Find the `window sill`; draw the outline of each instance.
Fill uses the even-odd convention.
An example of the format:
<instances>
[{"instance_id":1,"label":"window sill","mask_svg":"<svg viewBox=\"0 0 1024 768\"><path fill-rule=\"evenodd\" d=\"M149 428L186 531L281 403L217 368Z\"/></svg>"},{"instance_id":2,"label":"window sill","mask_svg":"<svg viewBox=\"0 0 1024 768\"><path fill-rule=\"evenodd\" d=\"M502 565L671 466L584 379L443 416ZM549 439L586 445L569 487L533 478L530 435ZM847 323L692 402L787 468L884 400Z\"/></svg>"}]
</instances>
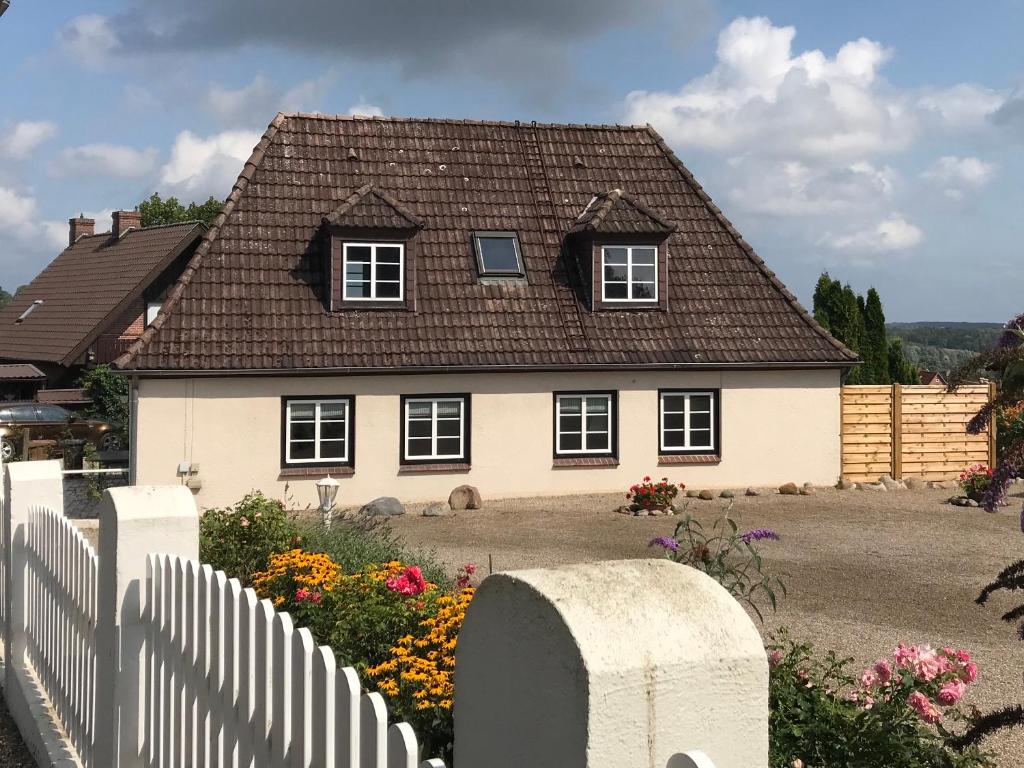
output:
<instances>
[{"instance_id":1,"label":"window sill","mask_svg":"<svg viewBox=\"0 0 1024 768\"><path fill-rule=\"evenodd\" d=\"M574 467L617 467L620 461L615 457L608 456L598 457L592 457L580 456L578 457L562 457L554 458L552 464L553 468Z\"/></svg>"},{"instance_id":2,"label":"window sill","mask_svg":"<svg viewBox=\"0 0 1024 768\"><path fill-rule=\"evenodd\" d=\"M291 466L280 469L278 478L301 477L315 477L319 478L329 474L333 477L346 477L354 474L354 467L343 465L336 465L332 466L311 466L307 467L295 466Z\"/></svg>"},{"instance_id":3,"label":"window sill","mask_svg":"<svg viewBox=\"0 0 1024 768\"><path fill-rule=\"evenodd\" d=\"M468 472L471 468L470 463L442 463L413 464L401 465L397 474L439 473L448 472Z\"/></svg>"},{"instance_id":4,"label":"window sill","mask_svg":"<svg viewBox=\"0 0 1024 768\"><path fill-rule=\"evenodd\" d=\"M716 465L720 463L721 459L720 455L714 454L689 454L685 455L659 455L658 462L659 466L672 465Z\"/></svg>"}]
</instances>

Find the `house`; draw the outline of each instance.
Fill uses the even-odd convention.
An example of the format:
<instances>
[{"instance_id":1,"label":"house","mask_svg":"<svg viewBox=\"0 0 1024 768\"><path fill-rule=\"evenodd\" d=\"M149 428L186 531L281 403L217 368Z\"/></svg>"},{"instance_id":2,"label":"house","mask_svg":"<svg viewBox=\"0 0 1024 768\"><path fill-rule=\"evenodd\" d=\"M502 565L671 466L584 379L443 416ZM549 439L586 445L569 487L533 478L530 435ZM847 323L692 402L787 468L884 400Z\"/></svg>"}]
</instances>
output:
<instances>
[{"instance_id":1,"label":"house","mask_svg":"<svg viewBox=\"0 0 1024 768\"><path fill-rule=\"evenodd\" d=\"M197 222L142 228L138 211L119 211L112 213L112 232L94 234L95 221L81 216L69 220L69 245L30 284L19 290L7 307L0 311L0 362L28 364L42 374L34 379L38 392L21 389L19 397L72 407L83 404L82 392L73 388L84 366L110 362L123 353L155 316L169 287L178 279L205 232L205 226Z\"/></svg>"},{"instance_id":2,"label":"house","mask_svg":"<svg viewBox=\"0 0 1024 768\"><path fill-rule=\"evenodd\" d=\"M791 480L834 483L840 472L840 377L858 358L820 327L736 231L658 134L648 126L597 126L278 114L258 144L218 216L153 323L116 363L131 378L135 401L132 467L136 483L188 482L204 506L229 504L254 487L297 504L316 503L315 480L328 474L340 480L339 504L354 504L385 494L412 501L446 498L453 486L469 482L491 497L623 490L647 474L702 487L775 484Z\"/></svg>"},{"instance_id":3,"label":"house","mask_svg":"<svg viewBox=\"0 0 1024 768\"><path fill-rule=\"evenodd\" d=\"M947 386L947 382L942 374L938 372L921 370L919 373L919 380L921 385L930 385Z\"/></svg>"}]
</instances>

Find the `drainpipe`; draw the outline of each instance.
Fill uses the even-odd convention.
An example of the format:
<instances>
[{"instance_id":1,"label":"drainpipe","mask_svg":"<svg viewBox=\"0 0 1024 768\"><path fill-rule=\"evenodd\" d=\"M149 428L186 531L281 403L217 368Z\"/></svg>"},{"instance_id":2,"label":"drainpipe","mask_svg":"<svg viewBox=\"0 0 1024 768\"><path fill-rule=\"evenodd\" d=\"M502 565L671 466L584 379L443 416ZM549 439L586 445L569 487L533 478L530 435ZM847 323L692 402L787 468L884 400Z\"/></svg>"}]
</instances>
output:
<instances>
[{"instance_id":1,"label":"drainpipe","mask_svg":"<svg viewBox=\"0 0 1024 768\"><path fill-rule=\"evenodd\" d=\"M137 417L138 411L138 376L132 376L130 380L129 403L129 427L128 431L129 447L129 484L133 486L137 484L137 457L138 443L137 439L138 433Z\"/></svg>"}]
</instances>

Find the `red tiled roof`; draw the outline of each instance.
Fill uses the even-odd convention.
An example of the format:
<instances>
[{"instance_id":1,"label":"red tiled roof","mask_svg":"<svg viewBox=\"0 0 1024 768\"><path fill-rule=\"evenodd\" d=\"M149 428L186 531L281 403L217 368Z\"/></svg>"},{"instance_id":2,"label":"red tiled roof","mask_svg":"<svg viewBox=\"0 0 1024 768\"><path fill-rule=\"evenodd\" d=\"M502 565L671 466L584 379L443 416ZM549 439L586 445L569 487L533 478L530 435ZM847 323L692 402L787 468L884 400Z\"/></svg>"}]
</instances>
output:
<instances>
[{"instance_id":1,"label":"red tiled roof","mask_svg":"<svg viewBox=\"0 0 1024 768\"><path fill-rule=\"evenodd\" d=\"M55 362L67 365L73 362L111 319L145 289L171 261L197 240L205 229L200 222L178 224L129 230L116 240L108 233L80 237L51 262L30 284L19 290L7 307L0 311L0 358ZM16 320L35 302L40 302L20 323Z\"/></svg>"},{"instance_id":2,"label":"red tiled roof","mask_svg":"<svg viewBox=\"0 0 1024 768\"><path fill-rule=\"evenodd\" d=\"M117 365L130 370L245 370L589 367L664 367L694 365L850 365L857 357L818 325L744 241L655 131L645 126L544 125L448 120L332 117L281 113L273 120L238 179L226 205L170 295L164 311ZM594 195L621 188L661 221L676 224L666 243L669 255L667 311L591 311L581 276L561 252L565 237ZM388 208L423 221L417 240L414 310L326 310L324 249L317 245L323 219L340 210L358 211L368 183L394 201L365 214L375 218ZM489 283L479 280L471 244L472 231L517 231L529 284Z\"/></svg>"},{"instance_id":3,"label":"red tiled roof","mask_svg":"<svg viewBox=\"0 0 1024 768\"><path fill-rule=\"evenodd\" d=\"M668 234L676 229L675 225L666 221L618 188L595 196L571 228L569 232L596 232L604 234L645 234L649 233Z\"/></svg>"}]
</instances>

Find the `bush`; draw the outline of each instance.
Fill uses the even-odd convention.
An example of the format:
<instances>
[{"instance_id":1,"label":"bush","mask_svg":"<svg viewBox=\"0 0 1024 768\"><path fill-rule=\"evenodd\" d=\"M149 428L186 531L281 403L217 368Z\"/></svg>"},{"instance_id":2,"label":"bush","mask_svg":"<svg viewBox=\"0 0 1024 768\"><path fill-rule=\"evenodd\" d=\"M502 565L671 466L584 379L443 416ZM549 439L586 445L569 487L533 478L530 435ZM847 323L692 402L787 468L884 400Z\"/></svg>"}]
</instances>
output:
<instances>
[{"instance_id":1,"label":"bush","mask_svg":"<svg viewBox=\"0 0 1024 768\"><path fill-rule=\"evenodd\" d=\"M657 483L653 482L650 477L644 477L642 482L631 486L625 497L640 509L663 509L670 506L678 494L686 486L669 483L666 477Z\"/></svg>"},{"instance_id":2,"label":"bush","mask_svg":"<svg viewBox=\"0 0 1024 768\"><path fill-rule=\"evenodd\" d=\"M736 523L729 516L730 504L721 518L714 523L710 532L687 512L671 537L662 536L652 539L649 545L661 547L669 559L701 570L716 580L739 601L751 607L763 622L763 617L757 603L761 596L767 599L773 611L777 605L776 589L785 594L785 586L779 578L766 573L755 542L766 540L779 540L778 534L767 528L754 529L740 534Z\"/></svg>"},{"instance_id":3,"label":"bush","mask_svg":"<svg viewBox=\"0 0 1024 768\"><path fill-rule=\"evenodd\" d=\"M251 586L254 573L267 569L272 555L289 550L299 543L299 528L286 512L281 502L268 499L258 491L247 495L233 507L208 510L200 519L200 560L218 570L222 570L230 577L238 578L244 586Z\"/></svg>"},{"instance_id":4,"label":"bush","mask_svg":"<svg viewBox=\"0 0 1024 768\"><path fill-rule=\"evenodd\" d=\"M976 679L977 669L966 651L899 646L891 658L881 659L855 679L848 669L851 661L829 653L824 660L816 659L809 645L791 642L782 634L769 645L770 673L770 767L787 768L796 765L842 768L978 768L995 764L975 747L961 747L947 725L967 720L956 708L966 688Z\"/></svg>"},{"instance_id":5,"label":"bush","mask_svg":"<svg viewBox=\"0 0 1024 768\"><path fill-rule=\"evenodd\" d=\"M965 496L980 502L989 489L992 483L993 470L983 464L975 464L961 472L959 478L959 484Z\"/></svg>"}]
</instances>

